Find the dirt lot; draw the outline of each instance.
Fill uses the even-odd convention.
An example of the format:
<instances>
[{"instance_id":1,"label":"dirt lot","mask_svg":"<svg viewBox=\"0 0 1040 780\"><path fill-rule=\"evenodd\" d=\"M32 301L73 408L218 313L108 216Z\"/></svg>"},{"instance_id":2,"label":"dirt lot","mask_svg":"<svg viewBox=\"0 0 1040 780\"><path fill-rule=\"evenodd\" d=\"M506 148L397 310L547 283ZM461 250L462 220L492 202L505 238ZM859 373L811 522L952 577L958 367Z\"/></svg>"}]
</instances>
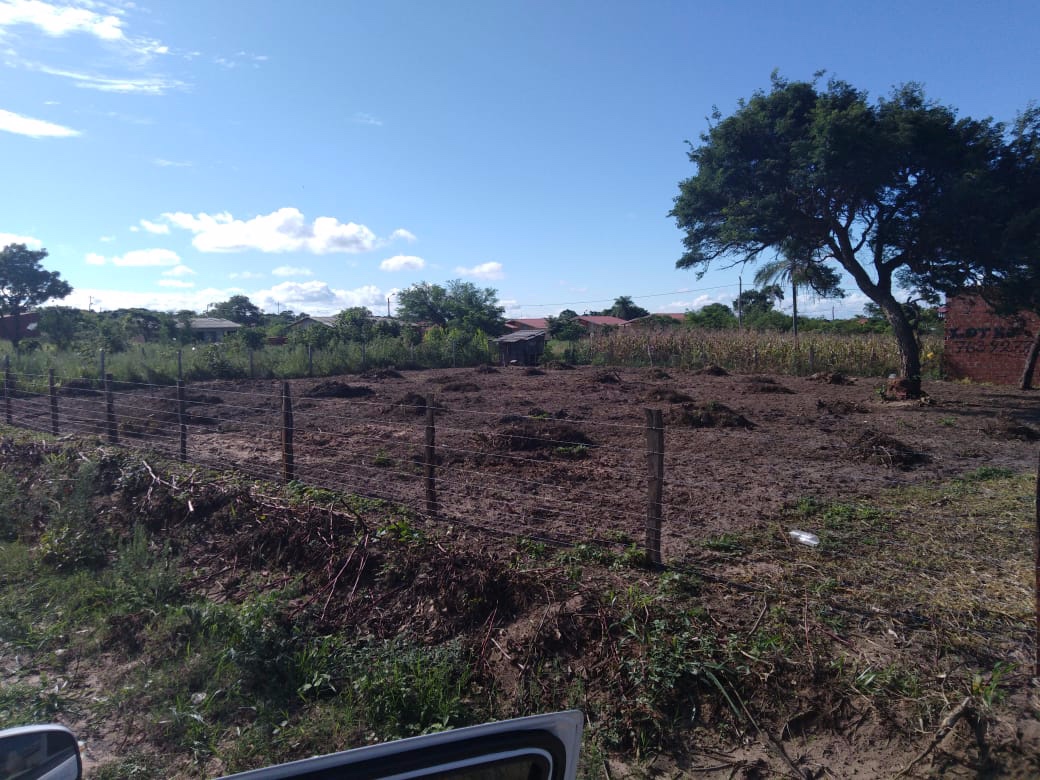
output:
<instances>
[{"instance_id":1,"label":"dirt lot","mask_svg":"<svg viewBox=\"0 0 1040 780\"><path fill-rule=\"evenodd\" d=\"M885 380L828 376L809 378L753 376L649 370L560 367L556 369L469 369L398 372L292 381L296 475L301 481L395 501L423 513L426 508L422 465L425 437L424 398L436 397L437 488L441 522L482 527L512 538L518 535L564 541L600 540L620 544L642 539L647 496L646 409L662 409L665 427L664 547L665 559L678 560L707 537L754 527L775 517L778 510L804 497L847 500L867 496L887 486L961 474L986 466L1022 471L1034 467L1040 415L1036 394L991 386L928 381L926 402L884 401L878 393ZM281 479L281 382L260 380L201 383L188 387L188 457L194 461L276 479ZM115 410L122 442L176 452L179 443L174 390L169 388L122 387L115 394ZM72 388L59 397L62 431L105 431L104 397ZM14 423L49 428L46 398L14 400Z\"/></svg>"}]
</instances>

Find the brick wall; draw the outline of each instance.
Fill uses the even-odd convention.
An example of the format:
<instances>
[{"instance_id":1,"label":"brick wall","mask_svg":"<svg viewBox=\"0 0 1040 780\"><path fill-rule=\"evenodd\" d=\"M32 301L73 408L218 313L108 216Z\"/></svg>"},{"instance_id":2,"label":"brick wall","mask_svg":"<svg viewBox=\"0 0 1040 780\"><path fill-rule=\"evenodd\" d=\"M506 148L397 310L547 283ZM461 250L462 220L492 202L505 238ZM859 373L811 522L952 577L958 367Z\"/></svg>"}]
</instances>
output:
<instances>
[{"instance_id":1,"label":"brick wall","mask_svg":"<svg viewBox=\"0 0 1040 780\"><path fill-rule=\"evenodd\" d=\"M1040 322L1040 317L1029 312L1011 317L1000 317L980 298L972 295L948 299L945 320L944 372L949 379L966 379L997 384L1018 384L1026 356Z\"/></svg>"}]
</instances>

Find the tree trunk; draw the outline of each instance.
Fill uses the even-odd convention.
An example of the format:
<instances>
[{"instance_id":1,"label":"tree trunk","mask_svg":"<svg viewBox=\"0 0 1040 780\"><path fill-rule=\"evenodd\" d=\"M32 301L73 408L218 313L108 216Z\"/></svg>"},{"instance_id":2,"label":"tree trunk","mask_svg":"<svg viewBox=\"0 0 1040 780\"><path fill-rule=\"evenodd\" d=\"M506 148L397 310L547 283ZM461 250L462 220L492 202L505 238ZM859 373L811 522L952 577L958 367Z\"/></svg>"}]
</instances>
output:
<instances>
[{"instance_id":1,"label":"tree trunk","mask_svg":"<svg viewBox=\"0 0 1040 780\"><path fill-rule=\"evenodd\" d=\"M798 345L798 320L797 297L797 284L792 280L792 313L793 339L796 349Z\"/></svg>"},{"instance_id":2,"label":"tree trunk","mask_svg":"<svg viewBox=\"0 0 1040 780\"><path fill-rule=\"evenodd\" d=\"M1030 349L1027 355L1019 386L1021 390L1030 390L1036 365L1040 356L1040 328L1039 326Z\"/></svg>"},{"instance_id":3,"label":"tree trunk","mask_svg":"<svg viewBox=\"0 0 1040 780\"><path fill-rule=\"evenodd\" d=\"M883 311L893 330L900 353L900 377L906 381L908 398L920 398L922 394L921 383L920 352L916 334L902 307L892 295L881 295L876 301Z\"/></svg>"}]
</instances>

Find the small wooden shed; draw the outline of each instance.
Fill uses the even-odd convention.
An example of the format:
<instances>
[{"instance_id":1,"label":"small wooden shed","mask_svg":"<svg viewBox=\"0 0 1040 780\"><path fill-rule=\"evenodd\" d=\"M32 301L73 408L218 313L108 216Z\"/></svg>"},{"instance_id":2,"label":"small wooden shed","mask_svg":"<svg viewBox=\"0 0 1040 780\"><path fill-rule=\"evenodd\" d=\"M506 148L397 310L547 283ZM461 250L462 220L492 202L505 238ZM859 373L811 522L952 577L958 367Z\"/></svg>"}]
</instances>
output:
<instances>
[{"instance_id":1,"label":"small wooden shed","mask_svg":"<svg viewBox=\"0 0 1040 780\"><path fill-rule=\"evenodd\" d=\"M514 362L523 365L536 365L544 351L546 336L546 330L521 330L500 337L495 340L499 347L500 362L503 366Z\"/></svg>"}]
</instances>

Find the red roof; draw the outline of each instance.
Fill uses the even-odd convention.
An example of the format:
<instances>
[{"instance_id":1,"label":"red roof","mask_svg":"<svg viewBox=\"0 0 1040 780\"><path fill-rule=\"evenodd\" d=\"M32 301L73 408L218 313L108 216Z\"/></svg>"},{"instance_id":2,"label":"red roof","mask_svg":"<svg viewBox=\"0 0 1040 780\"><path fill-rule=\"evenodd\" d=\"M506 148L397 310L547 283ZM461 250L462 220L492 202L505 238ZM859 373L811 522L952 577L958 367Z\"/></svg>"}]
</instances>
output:
<instances>
[{"instance_id":1,"label":"red roof","mask_svg":"<svg viewBox=\"0 0 1040 780\"><path fill-rule=\"evenodd\" d=\"M526 329L547 329L547 322L545 318L518 318L507 320L505 326L515 330Z\"/></svg>"},{"instance_id":2,"label":"red roof","mask_svg":"<svg viewBox=\"0 0 1040 780\"><path fill-rule=\"evenodd\" d=\"M600 326L618 326L623 325L626 321L617 317L609 315L583 315L576 318L579 322Z\"/></svg>"}]
</instances>

